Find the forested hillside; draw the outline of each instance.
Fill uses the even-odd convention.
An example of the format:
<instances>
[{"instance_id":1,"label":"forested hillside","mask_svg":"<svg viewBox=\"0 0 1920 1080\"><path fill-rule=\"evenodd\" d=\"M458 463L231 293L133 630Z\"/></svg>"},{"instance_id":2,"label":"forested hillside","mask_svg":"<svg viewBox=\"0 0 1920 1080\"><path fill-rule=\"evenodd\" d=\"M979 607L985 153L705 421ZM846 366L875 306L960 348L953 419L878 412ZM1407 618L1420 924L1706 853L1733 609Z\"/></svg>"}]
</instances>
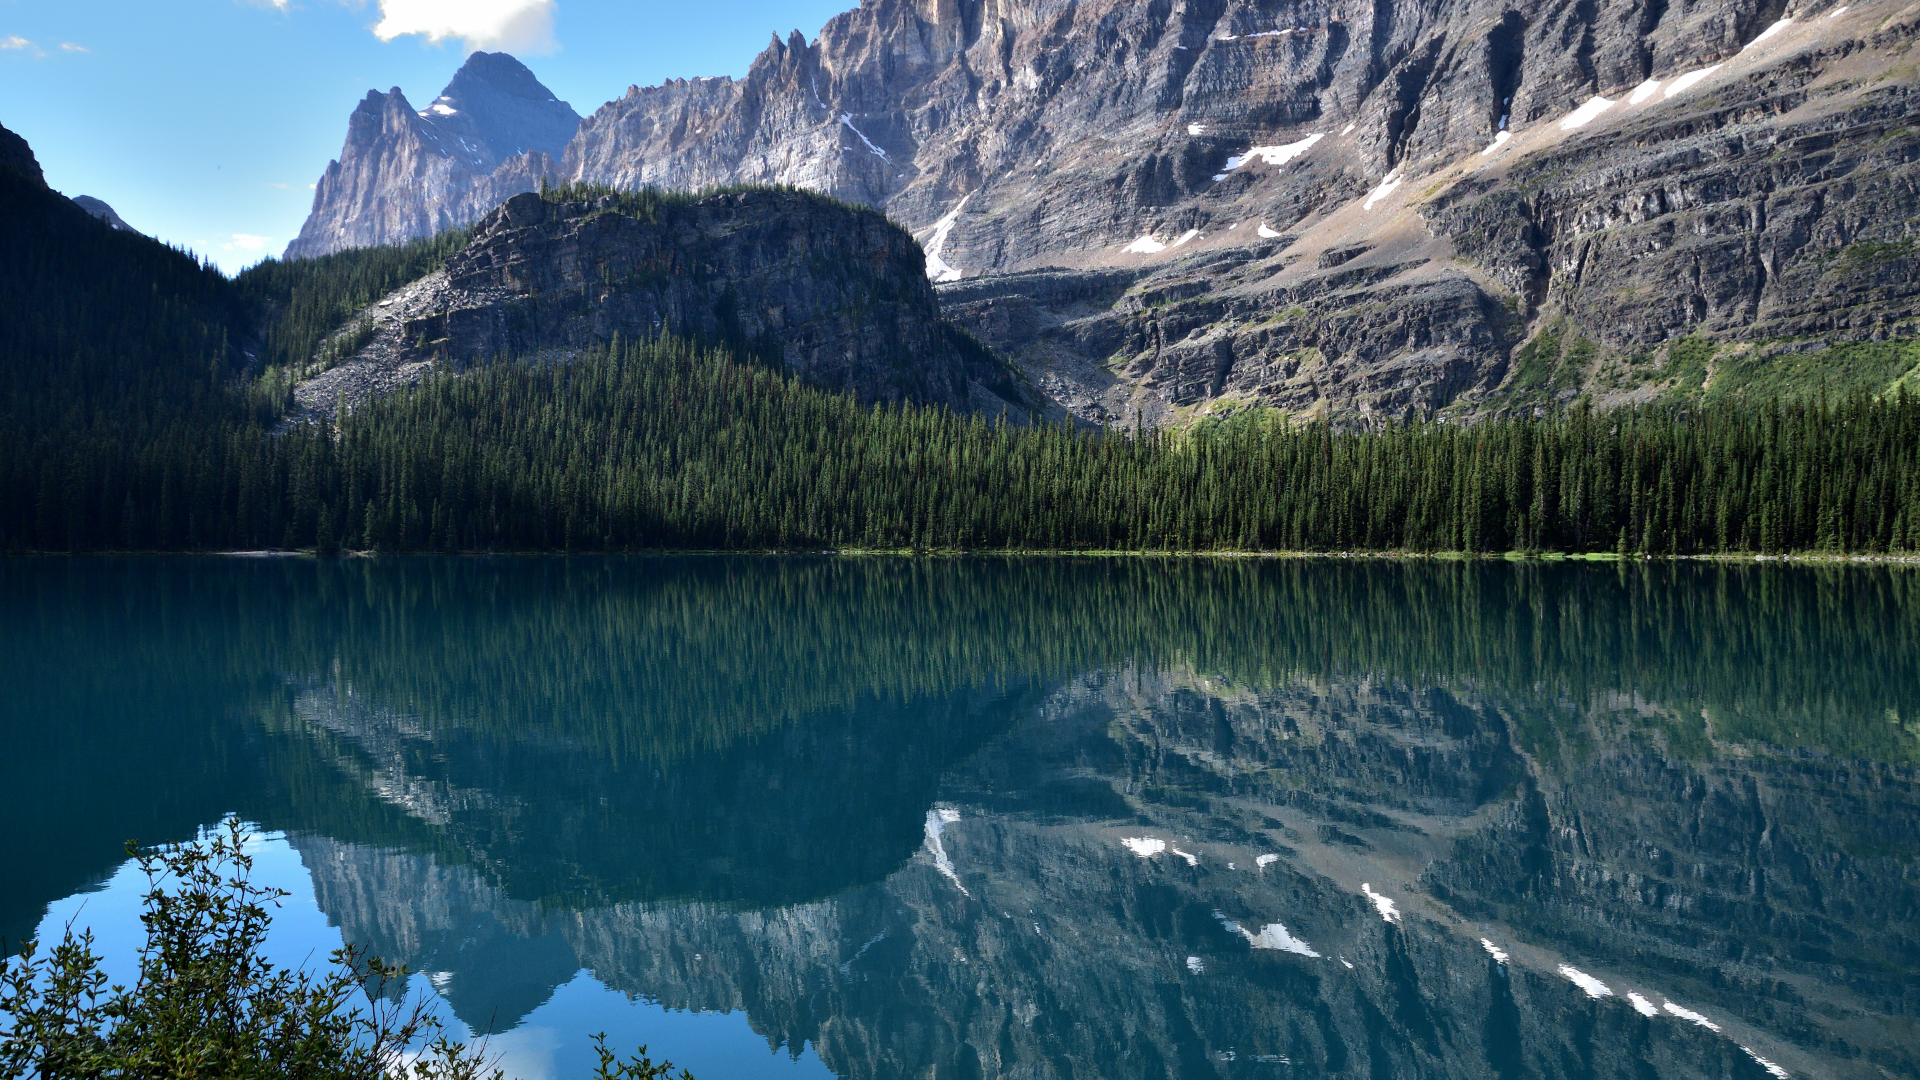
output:
<instances>
[{"instance_id":1,"label":"forested hillside","mask_svg":"<svg viewBox=\"0 0 1920 1080\"><path fill-rule=\"evenodd\" d=\"M935 406L866 406L672 339L595 350L569 364L498 363L463 376L441 376L350 413L335 426L299 425L276 437L252 421L231 423L159 467L158 484L121 481L108 453L36 492L12 486L0 542L9 547L60 550L296 547L458 551L866 548L1210 550L1611 551L1649 553L1920 550L1920 400L1906 396L1784 406L1586 411L1467 427L1422 422L1369 432L1293 426L1257 415L1148 437L992 423ZM119 517L88 514L89 507L118 502Z\"/></svg>"},{"instance_id":2,"label":"forested hillside","mask_svg":"<svg viewBox=\"0 0 1920 1080\"><path fill-rule=\"evenodd\" d=\"M939 549L1544 551L1668 553L1920 551L1920 400L1907 394L1667 402L1602 412L1579 406L1468 426L1420 419L1348 430L1260 409L1151 434L1007 424L939 405L865 404L779 370L668 336L591 346L567 359L499 360L374 399L336 418L287 423L293 375L329 363L321 342L374 299L442 265L467 242L463 235L258 267L233 282L184 253L102 224L19 168L0 171L0 551L57 551L299 548L464 551L889 548Z\"/></svg>"}]
</instances>

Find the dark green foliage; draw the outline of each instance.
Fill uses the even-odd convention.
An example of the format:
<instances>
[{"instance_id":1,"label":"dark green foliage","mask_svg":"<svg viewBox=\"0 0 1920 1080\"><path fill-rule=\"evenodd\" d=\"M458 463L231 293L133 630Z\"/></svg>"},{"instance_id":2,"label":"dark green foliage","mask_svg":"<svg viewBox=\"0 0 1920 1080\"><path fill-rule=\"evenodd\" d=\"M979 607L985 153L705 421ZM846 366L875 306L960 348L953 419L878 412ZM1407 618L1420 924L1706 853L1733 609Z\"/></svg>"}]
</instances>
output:
<instances>
[{"instance_id":1,"label":"dark green foliage","mask_svg":"<svg viewBox=\"0 0 1920 1080\"><path fill-rule=\"evenodd\" d=\"M348 947L334 951L323 974L278 967L263 955L272 911L288 892L252 884L249 838L231 817L199 842L143 853L127 845L148 880L139 976L133 986L108 986L91 930L67 931L49 954L41 958L33 941L0 965L0 1077L46 1080L467 1080L505 1080L486 1060L483 1047L454 1043L421 999L409 1004L385 1000L385 988L408 971ZM692 1080L689 1073L649 1061L644 1045L631 1059L619 1060L596 1035L596 1080Z\"/></svg>"},{"instance_id":2,"label":"dark green foliage","mask_svg":"<svg viewBox=\"0 0 1920 1080\"><path fill-rule=\"evenodd\" d=\"M1464 427L1428 422L1367 433L1285 425L1256 414L1138 438L1049 427L1017 428L937 408L860 406L759 367L669 341L591 352L568 365L497 364L370 403L331 430L303 425L275 438L241 426L202 443L146 487L114 487L110 445L91 464L105 473L77 509L60 486L8 490L0 543L15 549L342 547L384 550L555 550L891 548L1208 550L1613 551L1654 554L1804 551L1899 551L1920 549L1920 402L1910 397L1744 408L1585 410ZM88 512L109 503L129 508L115 519Z\"/></svg>"},{"instance_id":3,"label":"dark green foliage","mask_svg":"<svg viewBox=\"0 0 1920 1080\"><path fill-rule=\"evenodd\" d=\"M254 885L247 879L252 863L240 825L232 820L203 842L136 856L149 882L143 918L147 936L135 985L108 987L90 931L68 932L43 961L31 943L0 972L0 1076L55 1078L293 1078L297 1080L375 1080L389 1075L417 1080L467 1080L490 1075L479 1055L444 1038L440 1024L418 1004L409 1008L384 1001L376 988L405 972L344 948L332 954L330 970L320 976L277 967L261 953L272 915L284 891ZM409 1067L402 1064L402 1053L427 1039L431 1049Z\"/></svg>"},{"instance_id":4,"label":"dark green foliage","mask_svg":"<svg viewBox=\"0 0 1920 1080\"><path fill-rule=\"evenodd\" d=\"M14 456L54 431L73 436L111 430L117 437L135 442L160 437L179 424L196 424L232 411L225 389L239 369L229 339L239 310L226 279L215 269L147 237L112 229L63 197L11 171L0 171L0 324L0 441Z\"/></svg>"},{"instance_id":5,"label":"dark green foliage","mask_svg":"<svg viewBox=\"0 0 1920 1080\"><path fill-rule=\"evenodd\" d=\"M398 246L354 249L315 258L282 261L270 258L240 274L232 283L241 300L260 314L266 328L259 359L263 365L302 368L321 351L322 342L356 313L393 290L440 268L449 256L467 245L469 234L464 230L450 230L433 237Z\"/></svg>"},{"instance_id":6,"label":"dark green foliage","mask_svg":"<svg viewBox=\"0 0 1920 1080\"><path fill-rule=\"evenodd\" d=\"M786 184L741 184L715 185L688 191L677 191L648 186L635 189L625 189L597 183L577 182L554 186L543 181L538 195L549 203L605 202L607 209L643 222L658 224L664 211L690 206L713 197L754 192L771 192L791 196L816 204L864 214L879 214L872 207L848 202L806 189Z\"/></svg>"},{"instance_id":7,"label":"dark green foliage","mask_svg":"<svg viewBox=\"0 0 1920 1080\"><path fill-rule=\"evenodd\" d=\"M111 230L55 194L11 173L0 179L0 303L0 550L192 550L277 547L472 550L786 549L823 547L1204 550L1612 551L1626 553L1901 551L1920 549L1916 406L1904 392L1774 405L1714 403L1684 411L1672 405L1457 426L1427 423L1364 433L1284 425L1257 414L1144 437L1001 426L936 408L864 408L771 371L670 342L598 350L567 366L496 365L370 404L331 431L306 425L275 435L296 374L349 315L381 294L443 263L464 235L253 268L234 282L149 239ZM1545 391L1577 377L1594 346L1557 328L1522 349L1512 383ZM547 200L612 200L611 210L651 220L697 196L573 187L543 190ZM962 332L950 332L973 377L1024 401L1017 378ZM1668 374L1691 386L1704 378L1716 346L1691 337L1668 348ZM771 343L725 340L733 357L762 356ZM263 364L246 361L255 327L266 327Z\"/></svg>"}]
</instances>

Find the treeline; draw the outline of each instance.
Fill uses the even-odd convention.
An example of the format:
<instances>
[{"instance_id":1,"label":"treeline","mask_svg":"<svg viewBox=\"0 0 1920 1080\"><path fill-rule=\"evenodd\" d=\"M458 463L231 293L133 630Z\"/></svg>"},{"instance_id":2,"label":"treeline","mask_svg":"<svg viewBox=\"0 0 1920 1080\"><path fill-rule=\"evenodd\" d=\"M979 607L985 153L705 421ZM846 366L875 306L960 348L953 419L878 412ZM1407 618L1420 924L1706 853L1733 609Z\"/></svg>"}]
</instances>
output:
<instances>
[{"instance_id":1,"label":"treeline","mask_svg":"<svg viewBox=\"0 0 1920 1080\"><path fill-rule=\"evenodd\" d=\"M467 245L469 232L458 229L399 245L353 249L309 259L281 260L269 258L239 274L232 283L240 299L258 313L264 329L258 361L266 367L303 368L322 352L323 343L357 313L391 291L441 268L448 257Z\"/></svg>"},{"instance_id":2,"label":"treeline","mask_svg":"<svg viewBox=\"0 0 1920 1080\"><path fill-rule=\"evenodd\" d=\"M607 551L661 549L979 549L1549 551L1655 553L1920 551L1920 402L1907 396L1753 407L1638 408L1461 425L1423 422L1366 432L1292 426L1257 415L1138 437L999 423L938 408L861 406L766 369L671 340L609 347L566 364L500 363L375 401L330 427L296 427L276 437L253 423L212 431L187 446L131 446L107 432L74 441L58 460L0 460L0 546L16 550L124 550L301 547L410 551Z\"/></svg>"}]
</instances>

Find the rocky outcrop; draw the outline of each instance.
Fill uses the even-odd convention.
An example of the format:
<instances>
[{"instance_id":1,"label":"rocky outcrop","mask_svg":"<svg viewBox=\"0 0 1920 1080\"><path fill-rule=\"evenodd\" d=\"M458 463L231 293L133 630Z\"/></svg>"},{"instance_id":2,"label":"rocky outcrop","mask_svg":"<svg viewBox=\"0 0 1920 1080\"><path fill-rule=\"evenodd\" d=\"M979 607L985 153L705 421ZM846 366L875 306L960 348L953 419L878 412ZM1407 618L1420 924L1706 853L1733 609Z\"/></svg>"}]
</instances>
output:
<instances>
[{"instance_id":1,"label":"rocky outcrop","mask_svg":"<svg viewBox=\"0 0 1920 1080\"><path fill-rule=\"evenodd\" d=\"M397 86L384 94L371 90L350 117L347 138L339 159L330 163L317 184L312 212L285 256L310 257L347 248L395 243L473 222L501 201L500 184L511 178L532 178L505 193L534 187L578 127L579 117L567 103L559 101L526 67L508 54L475 52L434 102L417 112Z\"/></svg>"},{"instance_id":2,"label":"rocky outcrop","mask_svg":"<svg viewBox=\"0 0 1920 1080\"><path fill-rule=\"evenodd\" d=\"M958 408L1025 408L1021 387L993 357L942 321L932 286L920 272L921 253L909 235L874 211L848 207L802 191L753 190L692 198L573 193L549 199L531 192L510 199L475 225L473 241L439 271L376 302L341 333L364 341L349 360L296 387L296 400L312 415L415 381L429 371L502 357L563 354L620 337L632 342L671 332L782 366L817 386L872 401L938 402Z\"/></svg>"},{"instance_id":3,"label":"rocky outcrop","mask_svg":"<svg viewBox=\"0 0 1920 1080\"><path fill-rule=\"evenodd\" d=\"M1162 424L1254 404L1356 420L1446 409L1477 416L1586 395L1603 404L1699 390L1701 380L1666 362L1669 341L1696 334L1733 346L1800 353L1837 343L1913 335L1920 304L1910 244L1919 140L1910 56L1920 13L1909 1L1785 4L1780 0L1492 4L1486 0L1384 0L1370 5L1027 0L868 0L807 38L775 39L742 79L698 79L631 91L589 116L554 167L564 179L689 189L716 183L788 183L881 208L916 232L942 282L1033 270L1119 269L1140 274L1139 287L1106 303L1055 304L1008 279L993 305L958 307L956 317L1017 360L1064 408L1092 422ZM537 183L539 171L519 163L499 173L494 194ZM1518 362L1522 346L1547 334L1561 352L1532 364Z\"/></svg>"}]
</instances>

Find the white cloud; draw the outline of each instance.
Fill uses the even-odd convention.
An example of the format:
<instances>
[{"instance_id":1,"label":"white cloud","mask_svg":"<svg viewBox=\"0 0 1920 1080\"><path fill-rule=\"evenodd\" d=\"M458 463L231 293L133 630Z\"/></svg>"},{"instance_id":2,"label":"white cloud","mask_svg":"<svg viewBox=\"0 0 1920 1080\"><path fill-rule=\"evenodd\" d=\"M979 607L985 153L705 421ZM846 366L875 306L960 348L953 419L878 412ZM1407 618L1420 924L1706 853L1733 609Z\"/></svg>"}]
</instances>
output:
<instances>
[{"instance_id":1,"label":"white cloud","mask_svg":"<svg viewBox=\"0 0 1920 1080\"><path fill-rule=\"evenodd\" d=\"M59 46L62 51L81 53L87 53L91 51L87 47L71 42L64 42Z\"/></svg>"},{"instance_id":2,"label":"white cloud","mask_svg":"<svg viewBox=\"0 0 1920 1080\"><path fill-rule=\"evenodd\" d=\"M17 35L11 35L0 39L0 50L25 50L33 47L32 42Z\"/></svg>"},{"instance_id":3,"label":"white cloud","mask_svg":"<svg viewBox=\"0 0 1920 1080\"><path fill-rule=\"evenodd\" d=\"M270 237L258 236L247 234L237 233L232 235L232 242L221 245L223 249L229 251L242 251L251 252L264 251L271 241Z\"/></svg>"},{"instance_id":4,"label":"white cloud","mask_svg":"<svg viewBox=\"0 0 1920 1080\"><path fill-rule=\"evenodd\" d=\"M384 42L405 35L422 35L434 43L459 38L470 49L503 49L523 53L551 53L556 47L552 29L557 0L380 0L381 20L372 30Z\"/></svg>"}]
</instances>

